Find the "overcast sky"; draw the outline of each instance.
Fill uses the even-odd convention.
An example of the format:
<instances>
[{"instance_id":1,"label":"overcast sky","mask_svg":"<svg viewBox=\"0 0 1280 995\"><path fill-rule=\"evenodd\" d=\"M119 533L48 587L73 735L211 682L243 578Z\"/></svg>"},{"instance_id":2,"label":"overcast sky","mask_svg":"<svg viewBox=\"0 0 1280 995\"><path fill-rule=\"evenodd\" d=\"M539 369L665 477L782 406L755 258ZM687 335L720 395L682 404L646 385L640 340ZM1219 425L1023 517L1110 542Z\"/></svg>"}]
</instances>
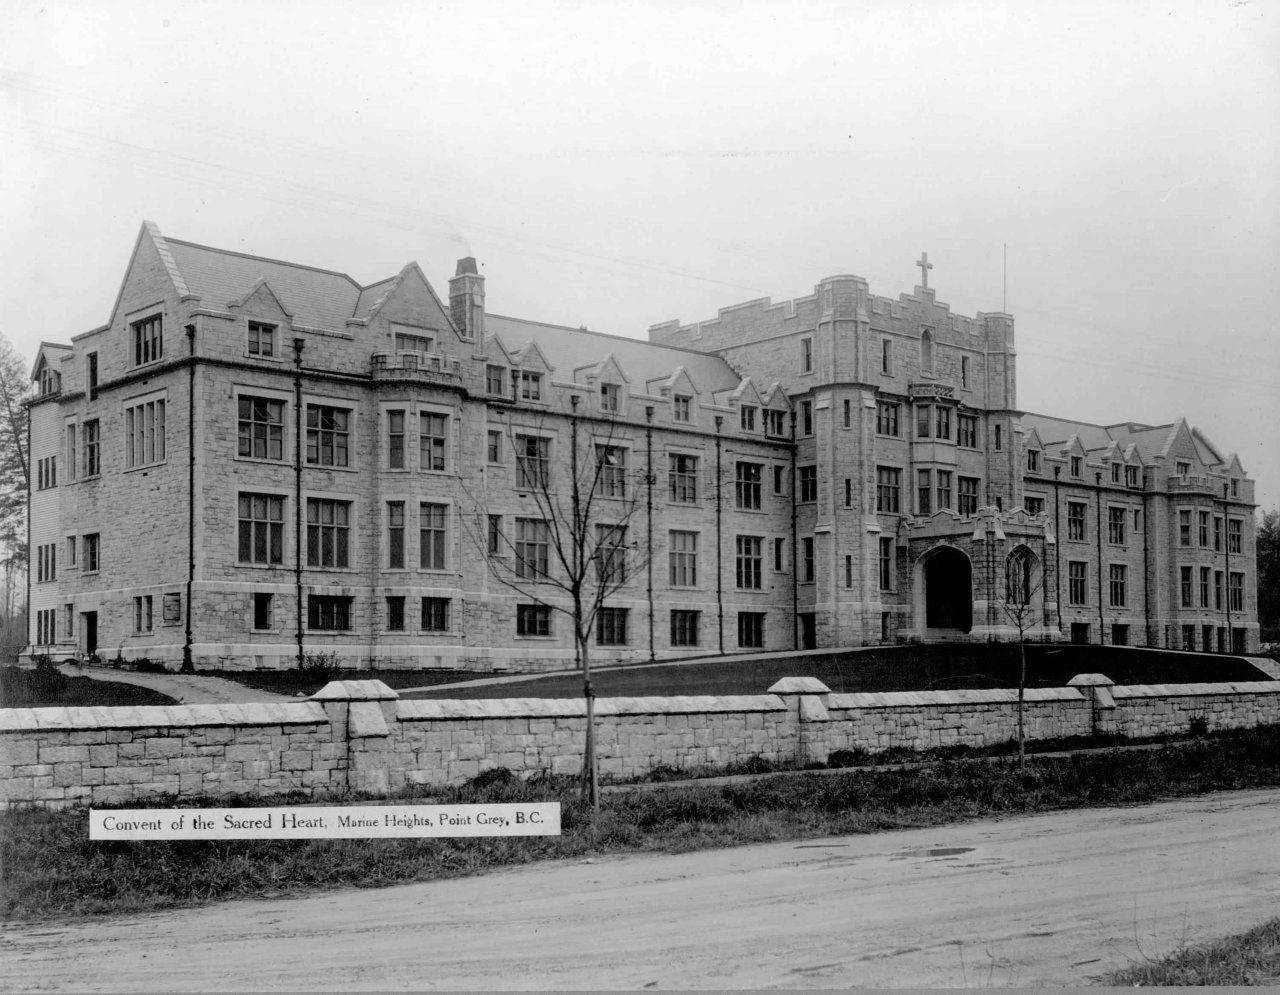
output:
<instances>
[{"instance_id":1,"label":"overcast sky","mask_svg":"<svg viewBox=\"0 0 1280 995\"><path fill-rule=\"evenodd\" d=\"M964 315L1003 308L1002 247L1007 244L1007 309L1016 316L1020 405L1027 410L1105 423L1132 419L1158 425L1184 415L1257 478L1260 504L1280 507L1280 341L1272 302L1280 271L1280 4L1273 0L1066 2L556 2L42 2L0 1L0 328L29 360L41 339L61 341L106 321L142 219L177 238L343 271L367 285L416 260L443 295L458 256L479 258L492 312L640 337L661 320L702 320L743 299L805 296L824 275L859 273L882 296L910 292L920 276L913 262L927 250L939 299Z\"/></svg>"}]
</instances>

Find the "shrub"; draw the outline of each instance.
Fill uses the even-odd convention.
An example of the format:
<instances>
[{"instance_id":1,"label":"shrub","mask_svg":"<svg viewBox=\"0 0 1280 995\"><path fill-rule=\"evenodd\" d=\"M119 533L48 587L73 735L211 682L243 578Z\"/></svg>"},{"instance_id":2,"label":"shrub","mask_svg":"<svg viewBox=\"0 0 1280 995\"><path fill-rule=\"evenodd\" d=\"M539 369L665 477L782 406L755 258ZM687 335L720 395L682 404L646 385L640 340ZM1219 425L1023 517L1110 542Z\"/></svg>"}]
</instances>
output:
<instances>
[{"instance_id":1,"label":"shrub","mask_svg":"<svg viewBox=\"0 0 1280 995\"><path fill-rule=\"evenodd\" d=\"M1201 716L1191 718L1189 728L1190 735L1197 737L1202 737L1207 735L1209 731L1207 719Z\"/></svg>"},{"instance_id":2,"label":"shrub","mask_svg":"<svg viewBox=\"0 0 1280 995\"><path fill-rule=\"evenodd\" d=\"M341 671L340 659L335 652L321 652L315 651L303 655L301 663L301 669L309 678L321 681L327 681L335 679Z\"/></svg>"}]
</instances>

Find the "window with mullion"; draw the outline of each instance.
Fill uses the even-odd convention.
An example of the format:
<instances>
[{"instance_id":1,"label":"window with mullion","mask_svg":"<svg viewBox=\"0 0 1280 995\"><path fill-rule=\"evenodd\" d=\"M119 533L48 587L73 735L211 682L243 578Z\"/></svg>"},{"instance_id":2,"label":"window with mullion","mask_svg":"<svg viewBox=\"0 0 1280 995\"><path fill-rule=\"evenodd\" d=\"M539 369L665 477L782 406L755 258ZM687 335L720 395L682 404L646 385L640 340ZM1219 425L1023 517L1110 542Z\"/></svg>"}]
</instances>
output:
<instances>
[{"instance_id":1,"label":"window with mullion","mask_svg":"<svg viewBox=\"0 0 1280 995\"><path fill-rule=\"evenodd\" d=\"M314 465L344 467L349 466L349 442L350 410L326 405L308 405L307 413L306 463Z\"/></svg>"},{"instance_id":2,"label":"window with mullion","mask_svg":"<svg viewBox=\"0 0 1280 995\"><path fill-rule=\"evenodd\" d=\"M420 568L426 570L446 570L447 505L422 503L420 507Z\"/></svg>"},{"instance_id":3,"label":"window with mullion","mask_svg":"<svg viewBox=\"0 0 1280 995\"><path fill-rule=\"evenodd\" d=\"M420 415L420 469L430 471L444 471L447 467L447 454L448 416L444 414L425 412Z\"/></svg>"},{"instance_id":4,"label":"window with mullion","mask_svg":"<svg viewBox=\"0 0 1280 995\"><path fill-rule=\"evenodd\" d=\"M238 400L238 456L257 459L282 460L283 451L284 401L241 395Z\"/></svg>"},{"instance_id":5,"label":"window with mullion","mask_svg":"<svg viewBox=\"0 0 1280 995\"><path fill-rule=\"evenodd\" d=\"M279 496L245 493L240 493L238 501L239 535L238 539L239 561L243 563L278 564L283 563L283 514L284 498Z\"/></svg>"},{"instance_id":6,"label":"window with mullion","mask_svg":"<svg viewBox=\"0 0 1280 995\"><path fill-rule=\"evenodd\" d=\"M350 502L324 499L308 499L307 516L308 565L314 567L349 568L349 534Z\"/></svg>"},{"instance_id":7,"label":"window with mullion","mask_svg":"<svg viewBox=\"0 0 1280 995\"><path fill-rule=\"evenodd\" d=\"M669 481L671 501L681 503L695 503L697 499L697 486L698 458L692 455L669 453Z\"/></svg>"}]
</instances>

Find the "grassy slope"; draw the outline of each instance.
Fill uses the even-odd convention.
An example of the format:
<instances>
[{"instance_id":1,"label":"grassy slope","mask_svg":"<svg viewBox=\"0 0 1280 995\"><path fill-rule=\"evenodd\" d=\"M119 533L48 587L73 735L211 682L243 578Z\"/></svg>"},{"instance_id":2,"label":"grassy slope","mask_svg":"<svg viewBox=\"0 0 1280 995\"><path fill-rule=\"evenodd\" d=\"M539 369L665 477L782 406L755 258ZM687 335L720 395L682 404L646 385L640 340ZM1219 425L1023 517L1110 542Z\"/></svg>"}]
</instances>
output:
<instances>
[{"instance_id":1,"label":"grassy slope","mask_svg":"<svg viewBox=\"0 0 1280 995\"><path fill-rule=\"evenodd\" d=\"M12 668L0 668L0 707L109 706L164 705L178 704L175 699L152 689L132 684L98 680L86 677L67 677L56 671Z\"/></svg>"},{"instance_id":2,"label":"grassy slope","mask_svg":"<svg viewBox=\"0 0 1280 995\"><path fill-rule=\"evenodd\" d=\"M1168 957L1139 964L1107 976L1103 983L1116 987L1187 986L1280 986L1280 916L1242 934L1176 951Z\"/></svg>"}]
</instances>

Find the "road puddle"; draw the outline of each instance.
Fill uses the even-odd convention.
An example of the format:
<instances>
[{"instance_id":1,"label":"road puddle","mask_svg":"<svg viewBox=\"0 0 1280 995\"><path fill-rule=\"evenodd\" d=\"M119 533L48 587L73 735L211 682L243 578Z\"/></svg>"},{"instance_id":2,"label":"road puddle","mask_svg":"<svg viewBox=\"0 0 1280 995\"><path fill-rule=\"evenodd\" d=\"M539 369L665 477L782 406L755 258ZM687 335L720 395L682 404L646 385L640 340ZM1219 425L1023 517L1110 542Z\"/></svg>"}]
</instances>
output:
<instances>
[{"instance_id":1,"label":"road puddle","mask_svg":"<svg viewBox=\"0 0 1280 995\"><path fill-rule=\"evenodd\" d=\"M903 851L893 854L890 859L927 858L945 858L958 856L962 854L973 852L975 848L971 847L938 847Z\"/></svg>"}]
</instances>

